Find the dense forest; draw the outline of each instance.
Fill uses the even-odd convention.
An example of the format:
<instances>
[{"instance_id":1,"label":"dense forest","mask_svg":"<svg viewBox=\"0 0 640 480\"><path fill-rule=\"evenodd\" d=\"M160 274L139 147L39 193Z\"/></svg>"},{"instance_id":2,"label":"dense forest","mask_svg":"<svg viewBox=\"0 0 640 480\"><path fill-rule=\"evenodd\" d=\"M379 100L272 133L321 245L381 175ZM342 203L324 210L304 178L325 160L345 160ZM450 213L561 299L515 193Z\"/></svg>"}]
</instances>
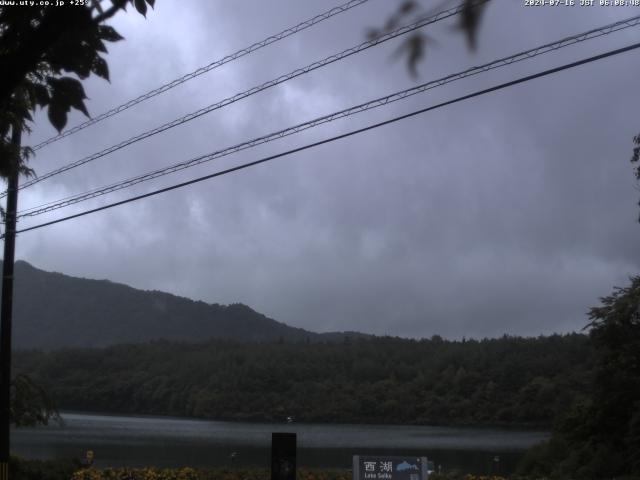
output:
<instances>
[{"instance_id":1,"label":"dense forest","mask_svg":"<svg viewBox=\"0 0 640 480\"><path fill-rule=\"evenodd\" d=\"M632 277L630 287L616 288L612 295L602 298L600 306L592 308L589 315L591 320L589 334L594 354L594 372L588 395L574 404L559 417L550 440L530 450L521 465L521 472L539 477L566 478L640 478L640 276Z\"/></svg>"},{"instance_id":2,"label":"dense forest","mask_svg":"<svg viewBox=\"0 0 640 480\"><path fill-rule=\"evenodd\" d=\"M217 340L199 344L183 344L159 341L146 344L114 346L100 349L67 349L50 352L32 351L16 352L14 364L18 373L26 373L51 394L61 409L107 412L185 416L213 419L281 421L292 415L297 421L475 425L513 425L550 426L558 415L586 395L593 371L593 352L587 336L573 334L534 338L503 337L499 339L447 341L437 337L421 341L391 338L353 339L346 337L342 343L239 343Z\"/></svg>"}]
</instances>

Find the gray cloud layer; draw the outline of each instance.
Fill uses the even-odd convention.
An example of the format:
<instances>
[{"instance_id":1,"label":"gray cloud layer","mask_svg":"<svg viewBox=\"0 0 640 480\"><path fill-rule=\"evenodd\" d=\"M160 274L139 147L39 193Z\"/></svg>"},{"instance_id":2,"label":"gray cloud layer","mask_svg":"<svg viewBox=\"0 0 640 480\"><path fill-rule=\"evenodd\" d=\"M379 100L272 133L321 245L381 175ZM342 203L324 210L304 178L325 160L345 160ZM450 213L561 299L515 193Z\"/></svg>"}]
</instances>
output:
<instances>
[{"instance_id":1,"label":"gray cloud layer","mask_svg":"<svg viewBox=\"0 0 640 480\"><path fill-rule=\"evenodd\" d=\"M640 54L632 53L439 110L407 121L185 189L19 236L17 255L39 267L92 278L106 278L146 289L159 289L205 301L225 303L239 301L289 324L318 331L352 330L408 336L491 336L506 333L530 335L583 328L588 307L640 269L637 196L629 163L632 136L640 131L638 81ZM452 32L451 22L428 29L437 43L429 49L418 79L411 79L403 62L394 60L396 41L263 93L24 191L19 204L25 207L92 188L229 145L387 93L638 13L632 8L525 8L518 2L496 0L487 9L476 54L467 51L462 37ZM217 2L191 0L187 2L160 1L146 21L132 13L118 17L115 25L128 40L110 48L111 83L89 80L90 112L97 113L333 6L334 2L269 1ZM376 0L278 44L203 76L149 102L40 151L32 164L41 173L364 40L366 27L380 25L396 3ZM562 63L637 41L638 31L634 29L454 84L376 112L345 120L277 142L64 211L69 213L287 149ZM54 133L42 115L29 142L36 143Z\"/></svg>"}]
</instances>

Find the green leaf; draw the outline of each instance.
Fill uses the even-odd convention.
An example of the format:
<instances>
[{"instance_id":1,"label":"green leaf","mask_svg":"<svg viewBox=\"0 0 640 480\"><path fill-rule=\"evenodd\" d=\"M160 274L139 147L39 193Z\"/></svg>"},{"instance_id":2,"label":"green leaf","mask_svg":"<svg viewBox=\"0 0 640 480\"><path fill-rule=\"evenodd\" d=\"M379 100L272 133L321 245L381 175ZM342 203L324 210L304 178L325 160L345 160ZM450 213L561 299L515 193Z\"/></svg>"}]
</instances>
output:
<instances>
[{"instance_id":1,"label":"green leaf","mask_svg":"<svg viewBox=\"0 0 640 480\"><path fill-rule=\"evenodd\" d=\"M67 112L72 107L82 112L87 116L89 116L88 112L84 104L84 100L86 97L82 84L76 79L69 77L63 77L58 79L52 78L48 78L48 84L52 87L51 104L55 104L59 106Z\"/></svg>"},{"instance_id":2,"label":"green leaf","mask_svg":"<svg viewBox=\"0 0 640 480\"><path fill-rule=\"evenodd\" d=\"M60 132L63 130L67 122L67 111L60 104L56 103L50 103L48 111L48 117L52 125Z\"/></svg>"},{"instance_id":3,"label":"green leaf","mask_svg":"<svg viewBox=\"0 0 640 480\"><path fill-rule=\"evenodd\" d=\"M102 41L98 38L95 38L93 42L93 46L94 46L96 52L98 52L107 53L108 51L106 47Z\"/></svg>"},{"instance_id":4,"label":"green leaf","mask_svg":"<svg viewBox=\"0 0 640 480\"><path fill-rule=\"evenodd\" d=\"M417 69L418 62L422 60L426 52L426 45L428 37L420 32L416 32L405 39L395 53L396 56L407 55L408 68L412 76L417 77L418 74Z\"/></svg>"},{"instance_id":5,"label":"green leaf","mask_svg":"<svg viewBox=\"0 0 640 480\"><path fill-rule=\"evenodd\" d=\"M147 0L147 3L153 8L154 8L155 2L155 0Z\"/></svg>"},{"instance_id":6,"label":"green leaf","mask_svg":"<svg viewBox=\"0 0 640 480\"><path fill-rule=\"evenodd\" d=\"M475 51L477 35L481 17L484 10L488 3L483 0L465 0L463 8L460 14L458 28L463 31L466 36L469 48Z\"/></svg>"},{"instance_id":7,"label":"green leaf","mask_svg":"<svg viewBox=\"0 0 640 480\"><path fill-rule=\"evenodd\" d=\"M49 92L45 85L37 83L32 85L32 90L34 98L34 102L41 107L45 106L49 103L50 99Z\"/></svg>"},{"instance_id":8,"label":"green leaf","mask_svg":"<svg viewBox=\"0 0 640 480\"><path fill-rule=\"evenodd\" d=\"M100 25L98 28L99 37L105 41L114 42L119 41L124 39L113 27L105 25Z\"/></svg>"},{"instance_id":9,"label":"green leaf","mask_svg":"<svg viewBox=\"0 0 640 480\"><path fill-rule=\"evenodd\" d=\"M52 49L48 52L49 57L48 59L52 67L63 70L75 73L82 79L88 77L91 72L91 66L97 54L96 49L86 42L73 42L66 45L62 44Z\"/></svg>"},{"instance_id":10,"label":"green leaf","mask_svg":"<svg viewBox=\"0 0 640 480\"><path fill-rule=\"evenodd\" d=\"M410 13L415 10L417 6L414 0L406 0L399 8L399 12L406 15Z\"/></svg>"},{"instance_id":11,"label":"green leaf","mask_svg":"<svg viewBox=\"0 0 640 480\"><path fill-rule=\"evenodd\" d=\"M635 148L633 150L633 154L631 160L632 163L638 162L640 159L640 133L633 138L633 143L635 144Z\"/></svg>"},{"instance_id":12,"label":"green leaf","mask_svg":"<svg viewBox=\"0 0 640 480\"><path fill-rule=\"evenodd\" d=\"M109 81L109 71L107 62L101 57L96 57L92 66L91 69L94 74Z\"/></svg>"},{"instance_id":13,"label":"green leaf","mask_svg":"<svg viewBox=\"0 0 640 480\"><path fill-rule=\"evenodd\" d=\"M137 11L142 15L146 17L147 7L146 1L144 0L134 0L134 4Z\"/></svg>"},{"instance_id":14,"label":"green leaf","mask_svg":"<svg viewBox=\"0 0 640 480\"><path fill-rule=\"evenodd\" d=\"M424 57L425 52L424 45L425 41L423 37L418 32L414 35L410 36L407 40L408 57L409 69L413 76L417 76L417 65L420 60Z\"/></svg>"}]
</instances>

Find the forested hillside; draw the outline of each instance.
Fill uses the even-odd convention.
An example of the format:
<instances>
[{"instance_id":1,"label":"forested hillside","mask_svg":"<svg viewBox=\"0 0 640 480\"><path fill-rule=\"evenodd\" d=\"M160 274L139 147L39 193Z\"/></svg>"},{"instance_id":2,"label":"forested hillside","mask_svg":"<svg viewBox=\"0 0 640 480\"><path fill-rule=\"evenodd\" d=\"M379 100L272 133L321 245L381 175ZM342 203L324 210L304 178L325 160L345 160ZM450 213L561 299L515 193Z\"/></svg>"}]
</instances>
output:
<instances>
[{"instance_id":1,"label":"forested hillside","mask_svg":"<svg viewBox=\"0 0 640 480\"><path fill-rule=\"evenodd\" d=\"M601 304L589 310L589 332L594 358L593 374L588 395L565 412L556 424L550 440L531 449L520 466L521 473L540 478L564 478L587 479L620 478L640 479L640 276L634 276L627 287L616 287L611 295L601 298Z\"/></svg>"},{"instance_id":2,"label":"forested hillside","mask_svg":"<svg viewBox=\"0 0 640 480\"><path fill-rule=\"evenodd\" d=\"M217 338L248 342L275 341L334 341L343 339L344 333L316 333L293 327L267 317L242 304L223 305L206 303L157 291L144 291L106 280L91 280L40 270L23 261L17 261L15 267L14 330L14 344L16 348L55 349L65 347L99 347L122 343L134 343L160 339L193 342ZM350 337L361 337L365 335L348 331Z\"/></svg>"},{"instance_id":3,"label":"forested hillside","mask_svg":"<svg viewBox=\"0 0 640 480\"><path fill-rule=\"evenodd\" d=\"M280 421L291 415L298 421L481 425L551 425L555 417L586 392L592 370L592 350L586 336L574 334L530 339L507 337L478 341L445 341L437 337L420 341L389 338L349 341L338 344L286 343L252 344L215 341L199 344L180 344L161 341L148 344L115 346L102 349L68 349L46 353L31 351L16 352L15 369L30 375L53 395L62 409L109 412L187 416L216 419Z\"/></svg>"}]
</instances>

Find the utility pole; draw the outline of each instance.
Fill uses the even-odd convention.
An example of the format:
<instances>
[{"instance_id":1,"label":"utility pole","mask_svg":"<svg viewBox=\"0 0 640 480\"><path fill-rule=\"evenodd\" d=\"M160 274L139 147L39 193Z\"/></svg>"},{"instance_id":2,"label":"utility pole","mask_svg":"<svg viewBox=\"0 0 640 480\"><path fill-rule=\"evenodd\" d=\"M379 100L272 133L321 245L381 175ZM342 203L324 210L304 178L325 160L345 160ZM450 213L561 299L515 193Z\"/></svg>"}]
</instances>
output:
<instances>
[{"instance_id":1,"label":"utility pole","mask_svg":"<svg viewBox=\"0 0 640 480\"><path fill-rule=\"evenodd\" d=\"M21 142L21 127L14 125L12 129L12 145L17 151L17 159L10 159L10 172L8 180L7 201L5 216L4 251L0 313L0 466L0 480L8 480L9 476L10 436L10 396L11 374L11 337L14 263L16 220L19 170L18 171Z\"/></svg>"}]
</instances>

